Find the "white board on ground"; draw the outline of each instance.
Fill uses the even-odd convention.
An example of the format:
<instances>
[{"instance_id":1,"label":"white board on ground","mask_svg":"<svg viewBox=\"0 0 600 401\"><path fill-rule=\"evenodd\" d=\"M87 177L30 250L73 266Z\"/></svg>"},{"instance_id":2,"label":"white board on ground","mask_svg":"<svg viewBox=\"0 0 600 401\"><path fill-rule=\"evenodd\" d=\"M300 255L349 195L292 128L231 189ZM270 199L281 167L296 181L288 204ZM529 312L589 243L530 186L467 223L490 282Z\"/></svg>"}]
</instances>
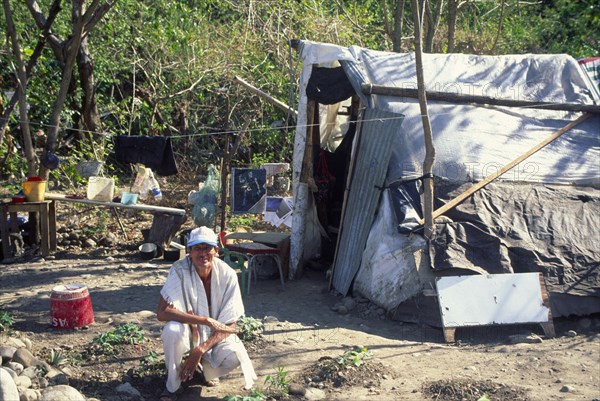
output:
<instances>
[{"instance_id":1,"label":"white board on ground","mask_svg":"<svg viewBox=\"0 0 600 401\"><path fill-rule=\"evenodd\" d=\"M538 323L548 322L550 314L549 307L544 304L539 273L518 273L514 274L505 274L440 277L436 279L436 284L443 325L447 327L456 327L477 326L497 324Z\"/></svg>"}]
</instances>

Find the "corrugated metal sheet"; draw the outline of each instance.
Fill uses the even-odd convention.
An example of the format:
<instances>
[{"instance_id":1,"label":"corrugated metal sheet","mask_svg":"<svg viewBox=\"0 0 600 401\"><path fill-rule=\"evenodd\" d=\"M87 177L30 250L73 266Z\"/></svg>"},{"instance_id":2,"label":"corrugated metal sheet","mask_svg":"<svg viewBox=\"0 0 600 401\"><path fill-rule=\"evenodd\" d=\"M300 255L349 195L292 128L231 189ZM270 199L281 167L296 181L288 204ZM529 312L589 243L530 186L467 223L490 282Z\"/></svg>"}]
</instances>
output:
<instances>
[{"instance_id":1,"label":"corrugated metal sheet","mask_svg":"<svg viewBox=\"0 0 600 401\"><path fill-rule=\"evenodd\" d=\"M345 296L353 280L358 271L367 239L379 201L381 192L379 188L383 186L395 139L400 133L400 127L403 119L402 115L369 108L365 113L358 145L354 157L354 166L345 208L334 266L333 281L334 288Z\"/></svg>"}]
</instances>

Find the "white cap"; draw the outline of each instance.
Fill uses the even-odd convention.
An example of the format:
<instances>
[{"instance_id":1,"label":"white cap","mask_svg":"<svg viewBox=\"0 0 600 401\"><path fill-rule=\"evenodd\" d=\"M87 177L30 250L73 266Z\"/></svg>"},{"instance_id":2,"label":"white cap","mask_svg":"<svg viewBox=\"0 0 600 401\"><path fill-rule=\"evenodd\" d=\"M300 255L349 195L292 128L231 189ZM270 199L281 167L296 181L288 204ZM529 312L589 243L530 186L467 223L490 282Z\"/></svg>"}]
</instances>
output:
<instances>
[{"instance_id":1,"label":"white cap","mask_svg":"<svg viewBox=\"0 0 600 401\"><path fill-rule=\"evenodd\" d=\"M188 238L187 245L189 247L199 244L203 243L212 246L218 246L218 238L214 231L209 228L205 226L202 226L191 231Z\"/></svg>"}]
</instances>

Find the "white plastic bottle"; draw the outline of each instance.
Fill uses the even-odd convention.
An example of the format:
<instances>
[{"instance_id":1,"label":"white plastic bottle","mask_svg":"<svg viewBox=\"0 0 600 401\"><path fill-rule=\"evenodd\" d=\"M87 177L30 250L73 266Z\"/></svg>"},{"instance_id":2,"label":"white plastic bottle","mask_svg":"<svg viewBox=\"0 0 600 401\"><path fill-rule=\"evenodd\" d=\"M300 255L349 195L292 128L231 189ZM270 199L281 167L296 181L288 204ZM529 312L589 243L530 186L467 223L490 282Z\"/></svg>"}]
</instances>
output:
<instances>
[{"instance_id":1,"label":"white plastic bottle","mask_svg":"<svg viewBox=\"0 0 600 401\"><path fill-rule=\"evenodd\" d=\"M150 191L155 200L158 201L162 200L162 193L158 182L154 176L154 175L151 169L147 169L147 171L150 181L151 185L150 186Z\"/></svg>"}]
</instances>

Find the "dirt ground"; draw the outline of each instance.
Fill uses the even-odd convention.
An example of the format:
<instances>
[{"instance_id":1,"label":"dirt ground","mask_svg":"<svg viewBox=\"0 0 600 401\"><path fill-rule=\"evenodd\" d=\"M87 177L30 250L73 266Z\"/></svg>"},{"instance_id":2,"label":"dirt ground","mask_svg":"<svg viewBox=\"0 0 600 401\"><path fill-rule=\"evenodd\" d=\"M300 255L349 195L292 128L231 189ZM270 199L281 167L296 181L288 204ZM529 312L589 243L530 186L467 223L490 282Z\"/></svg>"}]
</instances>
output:
<instances>
[{"instance_id":1,"label":"dirt ground","mask_svg":"<svg viewBox=\"0 0 600 401\"><path fill-rule=\"evenodd\" d=\"M265 378L282 366L293 383L306 385L310 378L329 400L478 400L485 392L491 400L600 400L600 320L596 317L556 320L557 339L545 339L540 343L510 344L509 336L518 333L543 335L540 327L501 327L457 330L457 344L445 344L441 329L376 318L365 319L352 312L342 315L330 309L341 299L328 290L324 272L310 270L301 279L287 282L283 291L278 280L261 280L245 298L247 315L260 319L269 316L260 342L247 345L259 377L257 388L266 389ZM162 260L142 261L132 250L108 255L101 250L85 254L58 253L54 258L0 266L0 311L9 311L16 317L15 330L32 340L36 355L47 355L50 348L61 348L78 362L70 366L70 383L86 396L106 400L121 400L113 389L127 380L148 400L157 399L165 380L159 373L135 374L143 359L152 351L163 354L159 338L161 327L153 312L170 264ZM90 291L96 322L83 330L57 330L50 326L50 296L54 285L83 282ZM144 328L146 341L136 346L125 347L114 356L89 356L92 339L113 329L120 323L136 323ZM354 380L336 383L317 378L319 365L338 357L356 346L366 347L373 355L363 366L342 374ZM228 395L244 395L242 375L239 371L226 378L216 387L191 386L179 400L218 400ZM290 399L304 399L298 395L291 395Z\"/></svg>"},{"instance_id":2,"label":"dirt ground","mask_svg":"<svg viewBox=\"0 0 600 401\"><path fill-rule=\"evenodd\" d=\"M506 326L457 329L455 344L446 344L441 329L416 324L393 321L378 313L361 314L358 306L344 315L331 308L342 300L335 292L329 291L325 272L307 269L303 277L287 282L283 291L278 280L261 279L244 298L247 316L265 320L265 329L260 338L246 345L259 377L255 387L275 399L380 400L428 400L449 401L476 400L537 401L560 400L600 400L600 316L555 320L556 338L546 339L540 326ZM10 264L0 264L0 312L9 312L16 318L14 335L25 336L32 341L34 354L47 360L51 349L60 350L66 358L70 384L89 398L111 401L132 400L114 390L119 385L128 381L146 400L156 400L164 387L164 374L160 367L162 348L160 341L161 322L156 321L154 311L171 263L161 259L141 260L136 248L141 242L141 229L150 227L152 216L146 213L121 213L119 224L103 209L70 207L60 204L57 216L60 240L58 252L44 260L27 249L25 256ZM58 330L51 327L50 299L54 285L80 283L88 286L96 323L78 330ZM227 396L246 395L240 370L235 371L216 387L191 386L178 399L185 401L222 399ZM125 323L134 323L144 328L144 342L118 347L113 354L102 353L92 341ZM364 347L371 356L362 366L339 370L334 362L356 347ZM308 389L305 396L294 394L285 397L270 387L268 377L277 377L278 368L287 373L296 393ZM104 227L91 234L98 246L86 248L81 238L74 240L72 228L84 231L92 227ZM511 335L535 333L544 340L533 343L512 343ZM165 191L168 199L185 199L188 189L180 188L181 194ZM112 237L112 245L103 245L107 237ZM186 207L170 203L170 207Z\"/></svg>"}]
</instances>

